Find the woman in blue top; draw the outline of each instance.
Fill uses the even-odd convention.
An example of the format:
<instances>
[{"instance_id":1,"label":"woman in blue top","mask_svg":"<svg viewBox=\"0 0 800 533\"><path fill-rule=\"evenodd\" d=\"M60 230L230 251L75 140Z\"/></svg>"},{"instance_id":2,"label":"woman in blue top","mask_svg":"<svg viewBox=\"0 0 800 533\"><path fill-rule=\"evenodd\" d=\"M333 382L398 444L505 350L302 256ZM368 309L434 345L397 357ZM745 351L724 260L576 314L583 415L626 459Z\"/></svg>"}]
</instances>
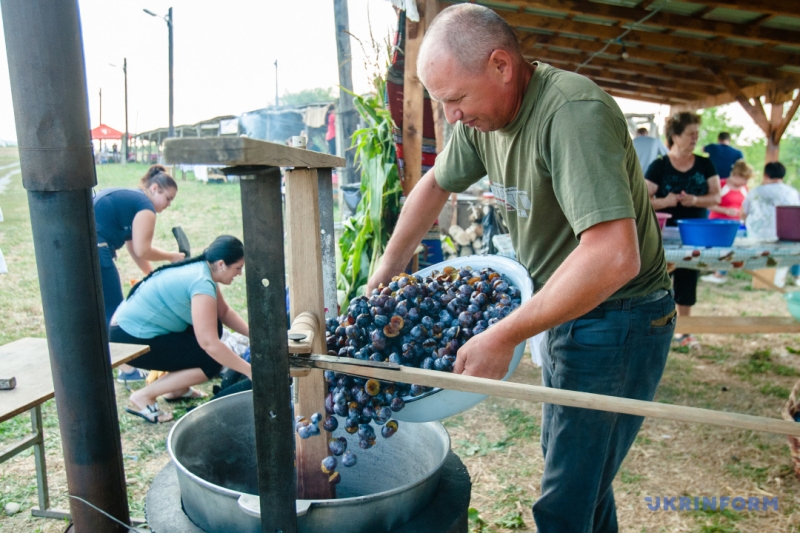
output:
<instances>
[{"instance_id":1,"label":"woman in blue top","mask_svg":"<svg viewBox=\"0 0 800 533\"><path fill-rule=\"evenodd\" d=\"M156 216L170 205L177 193L177 184L161 165L152 165L141 179L138 189L108 188L101 191L94 198L94 206L106 319L107 326L114 312L123 299L120 277L114 262L117 251L125 245L134 261L144 274L148 274L153 270L150 261L181 261L184 257L183 253L165 251L152 245ZM144 375L127 365L121 365L118 381L144 380Z\"/></svg>"},{"instance_id":2,"label":"woman in blue top","mask_svg":"<svg viewBox=\"0 0 800 533\"><path fill-rule=\"evenodd\" d=\"M150 351L130 362L133 367L170 372L151 384L130 394L130 402L135 406L125 410L152 423L169 421L173 417L160 411L156 400L160 395L168 399L198 395L191 387L218 375L223 365L251 378L251 366L220 341L223 325L245 336L249 336L248 324L225 301L217 284L229 285L233 279L241 274L244 264L243 243L233 236L219 236L200 256L158 268L133 287L128 297L119 307L112 320L109 335L112 342L150 345Z\"/></svg>"}]
</instances>

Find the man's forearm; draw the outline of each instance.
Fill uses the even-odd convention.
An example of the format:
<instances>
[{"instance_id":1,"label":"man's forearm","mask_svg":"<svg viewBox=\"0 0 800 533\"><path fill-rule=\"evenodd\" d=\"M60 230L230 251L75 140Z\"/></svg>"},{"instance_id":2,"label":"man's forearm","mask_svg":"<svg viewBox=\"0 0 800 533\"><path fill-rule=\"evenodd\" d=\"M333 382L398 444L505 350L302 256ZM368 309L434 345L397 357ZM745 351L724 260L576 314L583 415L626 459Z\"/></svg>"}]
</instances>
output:
<instances>
[{"instance_id":1,"label":"man's forearm","mask_svg":"<svg viewBox=\"0 0 800 533\"><path fill-rule=\"evenodd\" d=\"M397 273L404 269L413 255L414 251L438 217L450 194L439 186L434 177L433 168L422 177L406 201L392 236L388 244L382 260L381 268L390 270Z\"/></svg>"}]
</instances>

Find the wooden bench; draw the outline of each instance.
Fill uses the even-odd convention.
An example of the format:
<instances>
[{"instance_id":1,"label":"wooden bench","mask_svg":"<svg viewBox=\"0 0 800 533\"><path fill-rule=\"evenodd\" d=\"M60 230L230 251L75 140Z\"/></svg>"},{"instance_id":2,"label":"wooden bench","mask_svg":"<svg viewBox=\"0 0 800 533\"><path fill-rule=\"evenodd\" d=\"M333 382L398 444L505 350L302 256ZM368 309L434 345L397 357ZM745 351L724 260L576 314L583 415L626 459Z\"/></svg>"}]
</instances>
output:
<instances>
[{"instance_id":1,"label":"wooden bench","mask_svg":"<svg viewBox=\"0 0 800 533\"><path fill-rule=\"evenodd\" d=\"M689 334L707 333L716 334L759 334L782 333L800 333L800 322L791 317L772 317L710 316L692 316L688 317L678 317L675 329L676 333Z\"/></svg>"},{"instance_id":2,"label":"wooden bench","mask_svg":"<svg viewBox=\"0 0 800 533\"><path fill-rule=\"evenodd\" d=\"M70 517L67 511L50 508L49 493L46 470L41 404L54 397L54 393L47 340L43 338L24 338L0 347L0 377L7 378L15 377L17 385L13 390L0 390L0 424L26 411L30 412L32 427L32 434L0 450L0 463L3 463L29 447L33 447L34 453L39 507L34 507L31 511L32 516L61 519ZM144 345L110 343L111 364L112 369L149 351L149 347Z\"/></svg>"}]
</instances>

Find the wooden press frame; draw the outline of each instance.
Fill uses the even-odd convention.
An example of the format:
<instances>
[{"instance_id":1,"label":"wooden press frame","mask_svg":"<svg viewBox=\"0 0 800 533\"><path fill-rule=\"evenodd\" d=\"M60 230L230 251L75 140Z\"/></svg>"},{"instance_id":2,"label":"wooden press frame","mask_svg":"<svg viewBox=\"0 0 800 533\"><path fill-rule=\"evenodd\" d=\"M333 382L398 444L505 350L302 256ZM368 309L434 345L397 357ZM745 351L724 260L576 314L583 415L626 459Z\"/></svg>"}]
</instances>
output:
<instances>
[{"instance_id":1,"label":"wooden press frame","mask_svg":"<svg viewBox=\"0 0 800 533\"><path fill-rule=\"evenodd\" d=\"M240 175L247 298L253 377L253 397L262 531L296 533L296 499L327 498L335 496L335 490L320 470L320 460L328 455L326 438L295 439L291 405L289 351L285 310L286 273L288 268L292 329L310 331L305 348L318 353L326 353L325 317L337 315L331 169L346 165L343 158L242 137L171 139L165 142L164 157L167 164L215 164L228 167L226 173ZM324 413L325 383L321 370L309 370L296 379L295 413L309 416L315 412ZM280 167L285 167L285 215L283 209Z\"/></svg>"}]
</instances>

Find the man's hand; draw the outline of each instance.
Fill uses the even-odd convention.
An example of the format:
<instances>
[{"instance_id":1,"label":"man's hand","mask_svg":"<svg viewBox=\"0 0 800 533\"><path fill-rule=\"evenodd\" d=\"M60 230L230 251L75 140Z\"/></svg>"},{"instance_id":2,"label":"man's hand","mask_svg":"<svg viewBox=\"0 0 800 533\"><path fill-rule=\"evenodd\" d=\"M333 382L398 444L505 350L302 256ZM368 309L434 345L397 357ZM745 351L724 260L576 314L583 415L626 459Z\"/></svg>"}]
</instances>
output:
<instances>
[{"instance_id":1,"label":"man's hand","mask_svg":"<svg viewBox=\"0 0 800 533\"><path fill-rule=\"evenodd\" d=\"M386 263L382 263L373 275L369 280L366 287L366 294L367 296L371 295L373 290L377 288L381 283L385 286L389 284L392 278L400 272L393 272L391 268Z\"/></svg>"},{"instance_id":2,"label":"man's hand","mask_svg":"<svg viewBox=\"0 0 800 533\"><path fill-rule=\"evenodd\" d=\"M500 380L507 374L509 365L513 357L516 345L505 342L501 339L496 339L489 330L471 338L459 349L453 373Z\"/></svg>"}]
</instances>

